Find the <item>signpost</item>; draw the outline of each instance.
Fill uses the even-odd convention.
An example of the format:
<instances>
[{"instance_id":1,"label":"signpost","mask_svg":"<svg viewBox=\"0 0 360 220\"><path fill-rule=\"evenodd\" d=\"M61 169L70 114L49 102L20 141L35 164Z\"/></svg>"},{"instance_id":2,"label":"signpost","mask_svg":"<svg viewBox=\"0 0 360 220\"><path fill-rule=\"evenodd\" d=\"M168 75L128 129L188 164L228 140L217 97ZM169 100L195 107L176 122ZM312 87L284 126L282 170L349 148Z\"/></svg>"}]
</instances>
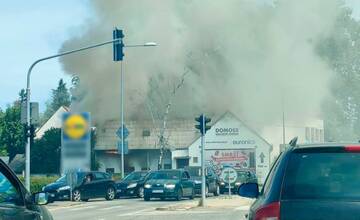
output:
<instances>
[{"instance_id":1,"label":"signpost","mask_svg":"<svg viewBox=\"0 0 360 220\"><path fill-rule=\"evenodd\" d=\"M63 122L62 126L61 153L61 173L64 174L78 170L90 170L91 166L91 144L90 117L90 113L86 112L81 113L64 113L62 118Z\"/></svg>"},{"instance_id":2,"label":"signpost","mask_svg":"<svg viewBox=\"0 0 360 220\"><path fill-rule=\"evenodd\" d=\"M238 177L237 173L235 169L231 167L227 167L223 169L220 178L226 183L228 183L228 188L229 196L231 196L231 184L236 182L236 181Z\"/></svg>"}]
</instances>

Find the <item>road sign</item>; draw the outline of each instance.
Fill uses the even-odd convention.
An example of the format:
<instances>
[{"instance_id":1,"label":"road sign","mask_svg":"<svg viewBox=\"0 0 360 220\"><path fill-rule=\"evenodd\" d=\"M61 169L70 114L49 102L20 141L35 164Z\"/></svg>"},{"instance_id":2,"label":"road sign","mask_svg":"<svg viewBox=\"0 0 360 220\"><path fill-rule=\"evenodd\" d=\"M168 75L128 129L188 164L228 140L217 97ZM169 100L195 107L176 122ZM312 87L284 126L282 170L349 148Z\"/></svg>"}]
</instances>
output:
<instances>
[{"instance_id":1,"label":"road sign","mask_svg":"<svg viewBox=\"0 0 360 220\"><path fill-rule=\"evenodd\" d=\"M30 105L30 117L31 121L30 123L34 125L38 125L40 121L39 116L39 103L35 102L31 102ZM21 123L26 124L27 120L27 115L26 102L22 102L21 107Z\"/></svg>"},{"instance_id":2,"label":"road sign","mask_svg":"<svg viewBox=\"0 0 360 220\"><path fill-rule=\"evenodd\" d=\"M238 176L238 175L235 169L231 167L227 167L223 169L221 173L220 178L226 183L233 183L237 180Z\"/></svg>"},{"instance_id":3,"label":"road sign","mask_svg":"<svg viewBox=\"0 0 360 220\"><path fill-rule=\"evenodd\" d=\"M124 132L123 136L124 134L124 139L125 139L129 136L129 132L125 125L124 126ZM117 136L121 139L122 137L122 127L118 127L120 128L116 131Z\"/></svg>"},{"instance_id":4,"label":"road sign","mask_svg":"<svg viewBox=\"0 0 360 220\"><path fill-rule=\"evenodd\" d=\"M124 140L124 154L128 154L128 141ZM118 149L117 147L118 151L118 154L121 154L121 148L122 142L120 141L118 141Z\"/></svg>"},{"instance_id":5,"label":"road sign","mask_svg":"<svg viewBox=\"0 0 360 220\"><path fill-rule=\"evenodd\" d=\"M264 160L265 156L263 152L261 152L260 156L259 154L260 159L260 163L264 163Z\"/></svg>"}]
</instances>

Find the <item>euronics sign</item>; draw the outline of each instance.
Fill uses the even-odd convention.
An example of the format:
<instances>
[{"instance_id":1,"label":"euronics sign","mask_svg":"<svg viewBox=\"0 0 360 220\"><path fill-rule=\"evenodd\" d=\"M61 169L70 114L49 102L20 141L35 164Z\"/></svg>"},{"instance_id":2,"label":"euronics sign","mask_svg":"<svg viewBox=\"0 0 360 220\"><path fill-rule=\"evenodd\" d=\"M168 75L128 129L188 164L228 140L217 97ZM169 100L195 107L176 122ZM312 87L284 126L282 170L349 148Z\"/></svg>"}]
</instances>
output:
<instances>
[{"instance_id":1,"label":"euronics sign","mask_svg":"<svg viewBox=\"0 0 360 220\"><path fill-rule=\"evenodd\" d=\"M64 113L62 119L62 135L61 158L61 173L66 173L70 171L79 170L90 170L91 154L91 126L90 113L86 112L81 113Z\"/></svg>"}]
</instances>

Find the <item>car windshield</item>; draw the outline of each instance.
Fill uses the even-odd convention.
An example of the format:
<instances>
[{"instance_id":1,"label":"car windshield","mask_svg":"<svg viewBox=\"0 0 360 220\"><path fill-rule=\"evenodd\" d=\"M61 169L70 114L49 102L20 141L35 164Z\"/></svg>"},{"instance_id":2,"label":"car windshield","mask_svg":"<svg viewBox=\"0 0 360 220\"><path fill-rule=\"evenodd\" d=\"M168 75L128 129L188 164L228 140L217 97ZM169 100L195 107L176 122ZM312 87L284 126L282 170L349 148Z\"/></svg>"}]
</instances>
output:
<instances>
[{"instance_id":1,"label":"car windshield","mask_svg":"<svg viewBox=\"0 0 360 220\"><path fill-rule=\"evenodd\" d=\"M58 180L57 178L56 183L66 183L67 182L66 175L61 176Z\"/></svg>"},{"instance_id":2,"label":"car windshield","mask_svg":"<svg viewBox=\"0 0 360 220\"><path fill-rule=\"evenodd\" d=\"M189 172L189 173L191 177L200 177L201 175L201 167L189 167L185 169Z\"/></svg>"},{"instance_id":3,"label":"car windshield","mask_svg":"<svg viewBox=\"0 0 360 220\"><path fill-rule=\"evenodd\" d=\"M142 179L146 176L147 173L143 172L134 172L132 173L131 173L124 178L125 181L134 181Z\"/></svg>"},{"instance_id":4,"label":"car windshield","mask_svg":"<svg viewBox=\"0 0 360 220\"><path fill-rule=\"evenodd\" d=\"M149 179L180 179L180 172L176 171L159 171L161 172L156 172L152 173L149 177Z\"/></svg>"},{"instance_id":5,"label":"car windshield","mask_svg":"<svg viewBox=\"0 0 360 220\"><path fill-rule=\"evenodd\" d=\"M360 153L294 153L291 157L287 168L282 196L283 199L353 199L360 200L360 190L359 186L360 180Z\"/></svg>"}]
</instances>

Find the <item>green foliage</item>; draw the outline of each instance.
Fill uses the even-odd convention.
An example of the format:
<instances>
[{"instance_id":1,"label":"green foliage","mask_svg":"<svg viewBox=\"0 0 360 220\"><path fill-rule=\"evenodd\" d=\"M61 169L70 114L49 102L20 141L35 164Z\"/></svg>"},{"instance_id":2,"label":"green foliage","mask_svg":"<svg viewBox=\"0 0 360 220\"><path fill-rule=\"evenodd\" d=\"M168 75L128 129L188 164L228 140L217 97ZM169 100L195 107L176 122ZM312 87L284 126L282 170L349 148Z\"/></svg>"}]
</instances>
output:
<instances>
[{"instance_id":1,"label":"green foliage","mask_svg":"<svg viewBox=\"0 0 360 220\"><path fill-rule=\"evenodd\" d=\"M47 104L47 106L46 110L44 114L44 119L43 117L42 121L45 122L62 106L70 106L71 102L71 99L69 91L66 86L66 84L61 78L60 80L57 87L57 88L52 90L52 96L50 100Z\"/></svg>"},{"instance_id":2,"label":"green foliage","mask_svg":"<svg viewBox=\"0 0 360 220\"><path fill-rule=\"evenodd\" d=\"M34 144L31 148L31 173L59 173L60 169L60 157L61 135L61 129L57 128L51 128L45 132L43 136L39 140L35 140Z\"/></svg>"},{"instance_id":3,"label":"green foliage","mask_svg":"<svg viewBox=\"0 0 360 220\"><path fill-rule=\"evenodd\" d=\"M42 187L57 180L60 177L55 175L53 176L31 176L31 182L30 189L31 193L34 193L42 191ZM24 179L22 176L18 176L21 182L25 183Z\"/></svg>"},{"instance_id":4,"label":"green foliage","mask_svg":"<svg viewBox=\"0 0 360 220\"><path fill-rule=\"evenodd\" d=\"M0 150L1 154L8 153L11 161L16 154L24 153L25 139L24 127L21 123L21 101L23 101L25 97L24 91L22 90L19 95L20 95L20 99L14 102L14 104L7 107L5 112L0 111Z\"/></svg>"},{"instance_id":5,"label":"green foliage","mask_svg":"<svg viewBox=\"0 0 360 220\"><path fill-rule=\"evenodd\" d=\"M342 10L332 31L327 37L318 42L317 50L320 55L335 72L331 84L331 95L323 102L323 115L325 123L325 139L328 141L350 141L359 140L360 136L360 53L357 52L360 50L360 22L354 19L351 15L351 11L344 7Z\"/></svg>"}]
</instances>

